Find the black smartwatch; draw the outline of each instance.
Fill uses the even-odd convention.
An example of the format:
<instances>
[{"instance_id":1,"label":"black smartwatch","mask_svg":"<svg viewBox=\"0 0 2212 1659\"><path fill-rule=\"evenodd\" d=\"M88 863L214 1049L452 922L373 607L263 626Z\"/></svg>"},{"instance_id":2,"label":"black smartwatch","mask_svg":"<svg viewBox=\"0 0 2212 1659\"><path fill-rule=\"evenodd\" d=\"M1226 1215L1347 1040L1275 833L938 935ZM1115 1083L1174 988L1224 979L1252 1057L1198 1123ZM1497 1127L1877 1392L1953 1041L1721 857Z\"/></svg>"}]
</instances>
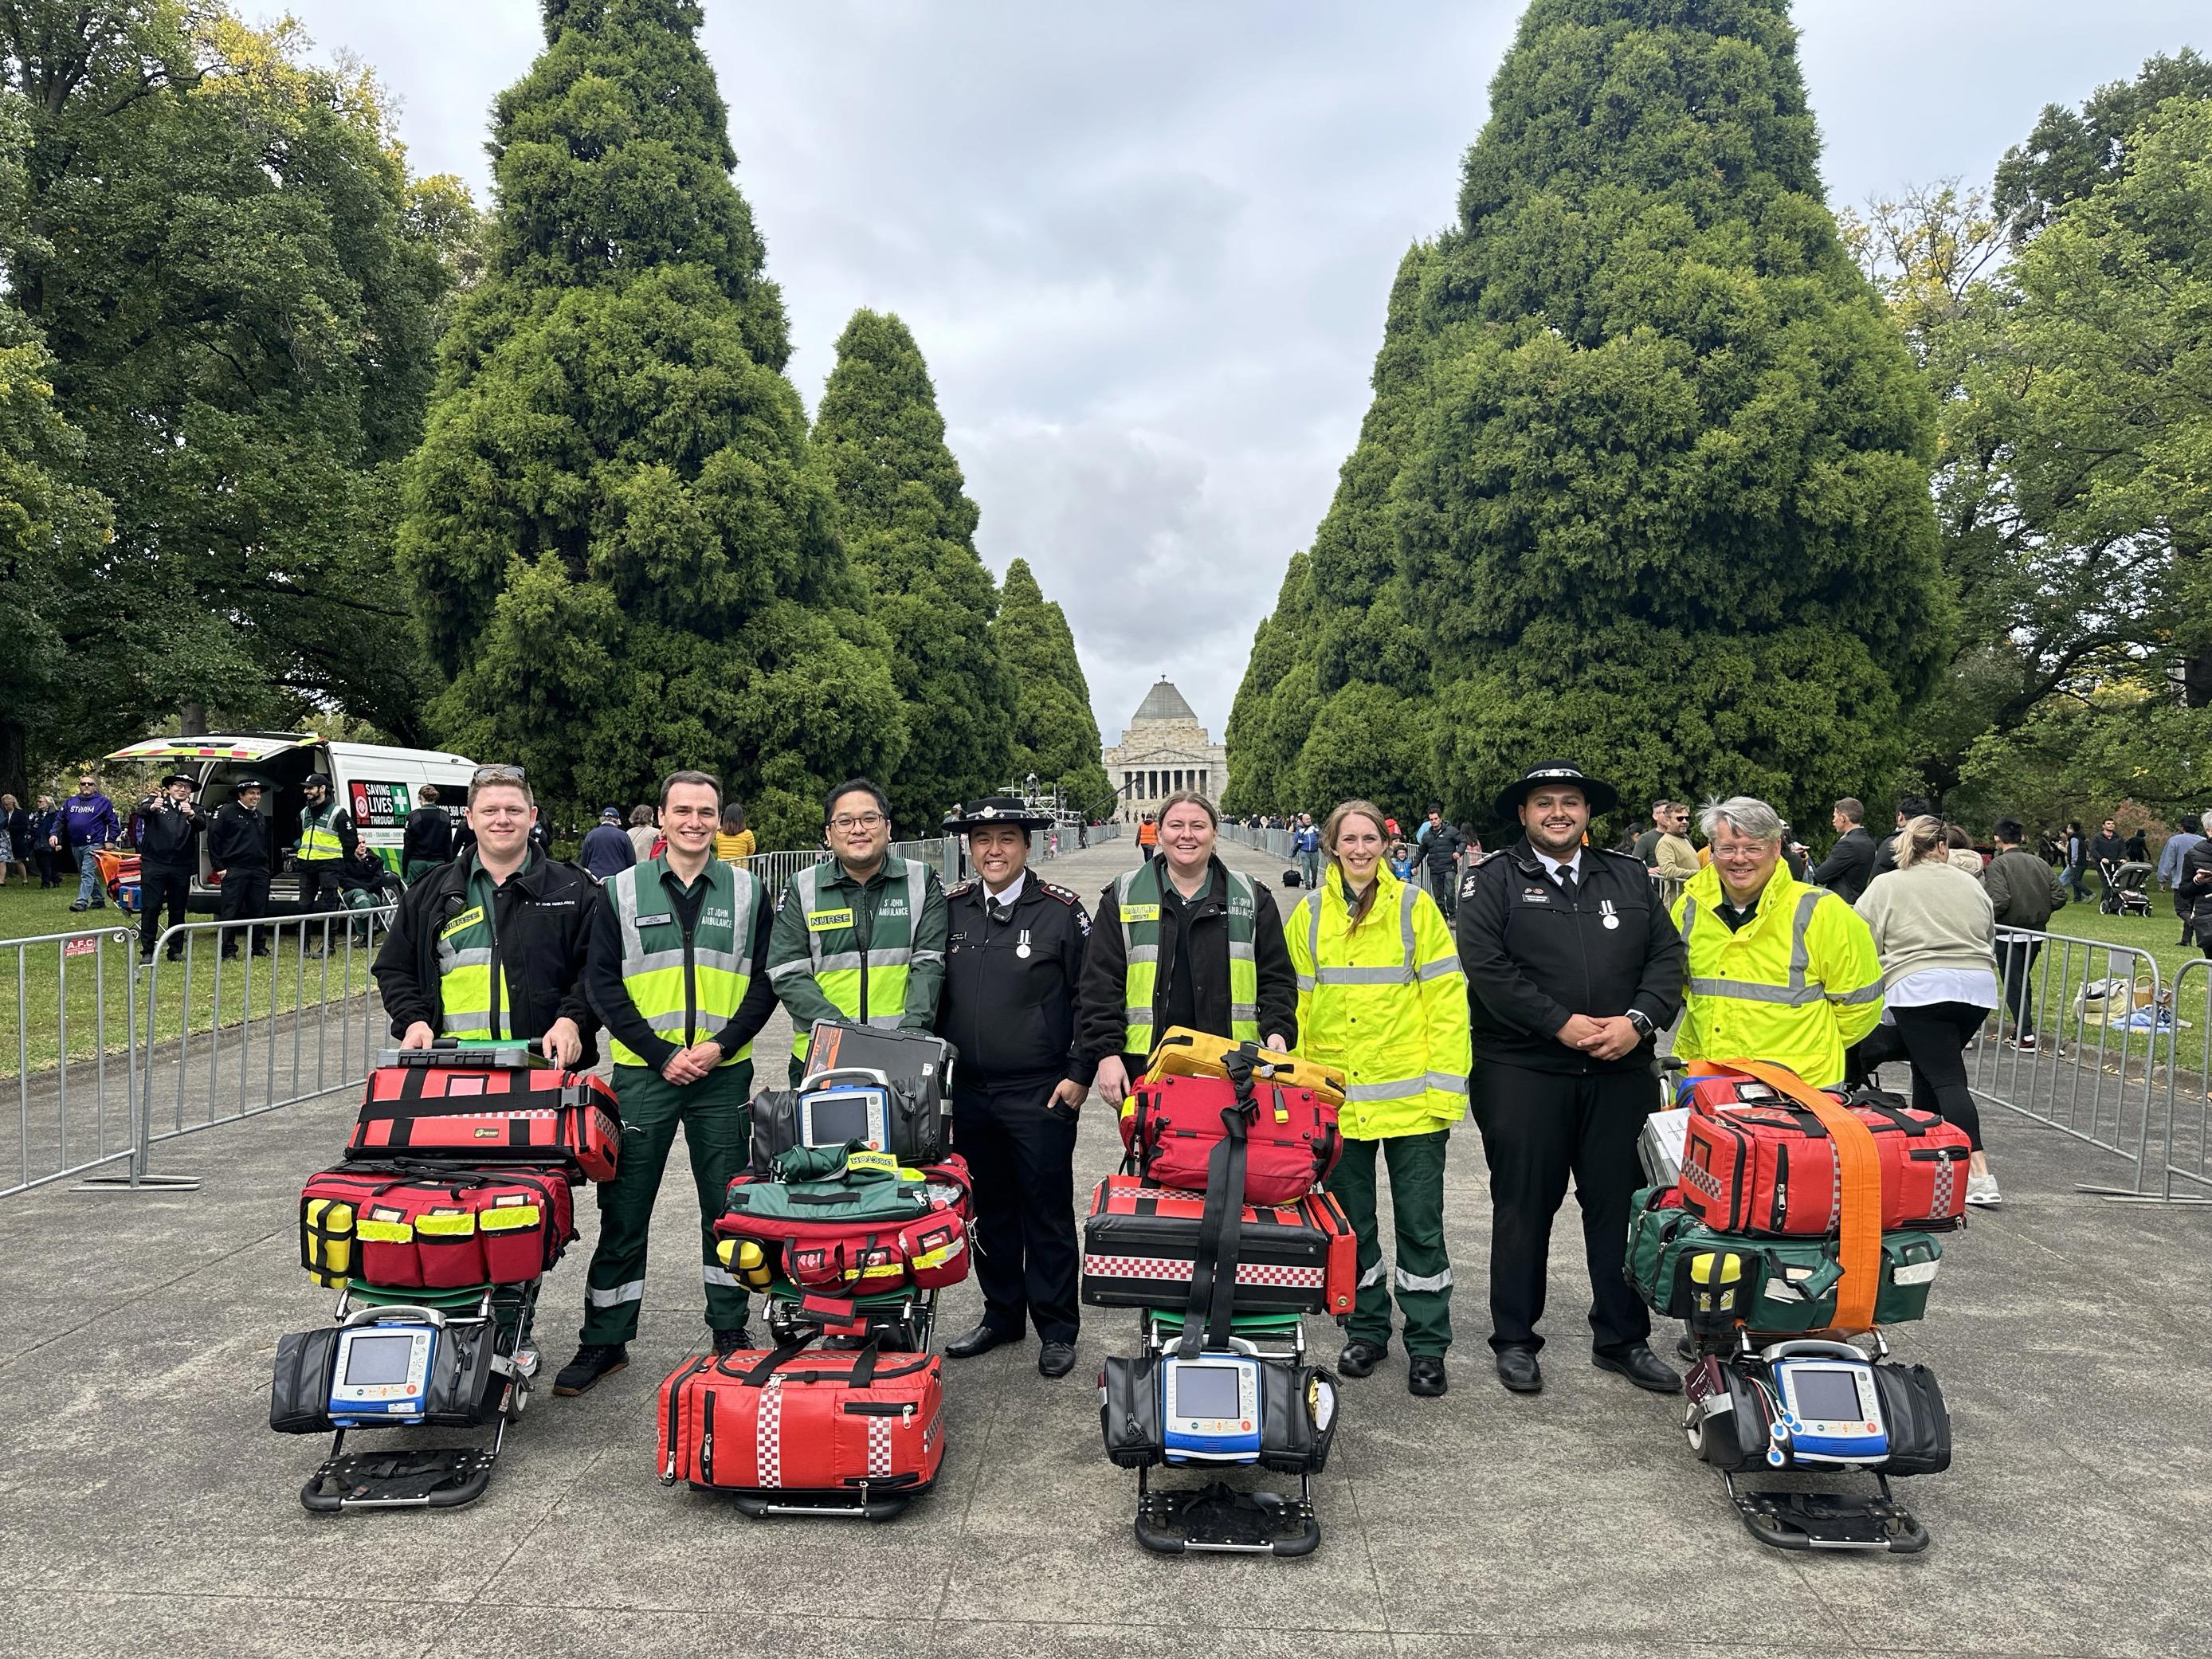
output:
<instances>
[{"instance_id":1,"label":"black smartwatch","mask_svg":"<svg viewBox=\"0 0 2212 1659\"><path fill-rule=\"evenodd\" d=\"M1654 1025L1649 1016L1638 1010L1631 1009L1625 1016L1636 1028L1641 1039L1645 1042L1652 1041L1656 1034Z\"/></svg>"}]
</instances>

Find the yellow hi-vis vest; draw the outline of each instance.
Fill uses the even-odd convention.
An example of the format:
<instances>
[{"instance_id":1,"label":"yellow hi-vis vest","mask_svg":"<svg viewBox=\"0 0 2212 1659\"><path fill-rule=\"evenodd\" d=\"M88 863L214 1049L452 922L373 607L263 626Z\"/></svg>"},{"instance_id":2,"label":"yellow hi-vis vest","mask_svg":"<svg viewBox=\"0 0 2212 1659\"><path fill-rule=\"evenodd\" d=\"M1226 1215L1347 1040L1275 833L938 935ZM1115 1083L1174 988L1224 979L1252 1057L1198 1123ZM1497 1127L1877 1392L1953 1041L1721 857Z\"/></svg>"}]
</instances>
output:
<instances>
[{"instance_id":1,"label":"yellow hi-vis vest","mask_svg":"<svg viewBox=\"0 0 2212 1659\"><path fill-rule=\"evenodd\" d=\"M1688 951L1688 995L1673 1052L1681 1059L1756 1060L1787 1066L1815 1088L1840 1084L1845 1073L1845 1050L1879 1025L1883 1005L1883 976L1870 929L1852 907L1834 894L1799 883L1778 864L1751 920L1733 933L1715 912L1724 898L1718 870L1709 865L1687 882L1671 914Z\"/></svg>"},{"instance_id":2,"label":"yellow hi-vis vest","mask_svg":"<svg viewBox=\"0 0 2212 1659\"><path fill-rule=\"evenodd\" d=\"M295 860L299 861L337 861L344 857L343 843L335 829L335 819L341 810L334 800L318 811L303 811Z\"/></svg>"},{"instance_id":3,"label":"yellow hi-vis vest","mask_svg":"<svg viewBox=\"0 0 2212 1659\"><path fill-rule=\"evenodd\" d=\"M1373 1139L1429 1133L1458 1120L1467 1110L1471 1048L1465 980L1450 930L1434 901L1415 885L1378 867L1378 887L1368 915L1354 931L1340 876L1330 868L1318 888L1304 896L1285 925L1286 943L1297 978L1299 1054L1344 1072L1347 1080L1339 1127L1348 1139Z\"/></svg>"},{"instance_id":4,"label":"yellow hi-vis vest","mask_svg":"<svg viewBox=\"0 0 2212 1659\"><path fill-rule=\"evenodd\" d=\"M621 930L623 987L640 1015L655 1033L680 1048L707 1040L729 1022L744 1000L756 966L750 955L756 919L766 896L759 877L710 858L702 878L707 887L693 933L685 935L662 880L669 867L665 856L620 871L605 885ZM648 1066L648 1060L611 1037L611 1056L617 1066ZM726 1066L750 1058L749 1043L719 1063Z\"/></svg>"},{"instance_id":5,"label":"yellow hi-vis vest","mask_svg":"<svg viewBox=\"0 0 2212 1659\"><path fill-rule=\"evenodd\" d=\"M440 980L442 1036L457 1039L482 1040L502 1036L514 1003L502 969L495 985L495 936L493 919L486 904L474 902L479 887L473 868L465 890L472 902L441 928L436 948Z\"/></svg>"},{"instance_id":6,"label":"yellow hi-vis vest","mask_svg":"<svg viewBox=\"0 0 2212 1659\"><path fill-rule=\"evenodd\" d=\"M1159 958L1163 860L1149 860L1119 878L1115 899L1126 946L1124 1054L1149 1054L1155 1040L1154 1013ZM1225 908L1230 957L1231 1036L1234 1042L1258 1042L1256 957L1255 952L1256 898L1250 878L1224 868L1228 881Z\"/></svg>"},{"instance_id":7,"label":"yellow hi-vis vest","mask_svg":"<svg viewBox=\"0 0 2212 1659\"><path fill-rule=\"evenodd\" d=\"M904 1016L908 979L914 959L914 941L927 896L928 866L888 854L883 874L887 890L903 884L902 906L888 890L874 915L868 947L862 951L854 912L844 890L824 875L839 868L833 858L799 871L791 878L806 918L809 958L805 968L825 999L845 1018L878 1029L897 1029ZM802 1062L811 1048L811 1031L793 1031L793 1058Z\"/></svg>"}]
</instances>

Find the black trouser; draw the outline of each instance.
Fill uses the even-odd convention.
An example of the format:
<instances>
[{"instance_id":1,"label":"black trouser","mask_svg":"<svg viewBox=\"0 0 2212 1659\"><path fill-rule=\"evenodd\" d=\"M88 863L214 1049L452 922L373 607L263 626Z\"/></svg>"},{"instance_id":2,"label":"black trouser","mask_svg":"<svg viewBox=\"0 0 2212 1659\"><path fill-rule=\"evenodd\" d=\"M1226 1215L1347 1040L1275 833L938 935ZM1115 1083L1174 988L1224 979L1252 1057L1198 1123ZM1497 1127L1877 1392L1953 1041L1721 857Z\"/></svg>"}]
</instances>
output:
<instances>
[{"instance_id":1,"label":"black trouser","mask_svg":"<svg viewBox=\"0 0 2212 1659\"><path fill-rule=\"evenodd\" d=\"M267 915L270 878L266 868L234 867L225 870L221 886L217 914L219 921L228 922L253 921ZM226 957L234 955L242 940L249 940L255 954L265 952L270 947L270 939L264 931L250 927L222 932L220 953Z\"/></svg>"},{"instance_id":2,"label":"black trouser","mask_svg":"<svg viewBox=\"0 0 2212 1659\"><path fill-rule=\"evenodd\" d=\"M140 890L142 904L140 937L142 959L151 958L162 930L161 913L165 905L170 927L184 923L191 876L189 866L141 863ZM181 941L171 944L169 959L177 960L182 954Z\"/></svg>"},{"instance_id":3,"label":"black trouser","mask_svg":"<svg viewBox=\"0 0 2212 1659\"><path fill-rule=\"evenodd\" d=\"M1647 1070L1577 1076L1544 1073L1478 1058L1473 1070L1472 1104L1489 1168L1493 1212L1489 1280L1492 1348L1540 1349L1551 1227L1572 1176L1579 1204L1593 1297L1589 1316L1595 1351L1613 1354L1649 1340L1649 1310L1623 1276L1623 1260L1632 1194L1644 1182L1637 1150L1638 1134L1657 1098L1654 1079Z\"/></svg>"},{"instance_id":4,"label":"black trouser","mask_svg":"<svg viewBox=\"0 0 2212 1659\"><path fill-rule=\"evenodd\" d=\"M299 915L310 915L324 911L346 908L343 894L337 878L337 865L333 861L295 862L295 871L299 882Z\"/></svg>"},{"instance_id":5,"label":"black trouser","mask_svg":"<svg viewBox=\"0 0 2212 1659\"><path fill-rule=\"evenodd\" d=\"M2033 969L2045 942L2039 939L2019 939L2008 941L2000 938L1996 947L2002 969L2005 1005L2013 1020L2014 1037L2031 1036L2035 1032L2035 1021Z\"/></svg>"},{"instance_id":6,"label":"black trouser","mask_svg":"<svg viewBox=\"0 0 2212 1659\"><path fill-rule=\"evenodd\" d=\"M39 872L41 889L52 889L61 884L59 871L64 855L42 844L33 848L33 860Z\"/></svg>"},{"instance_id":7,"label":"black trouser","mask_svg":"<svg viewBox=\"0 0 2212 1659\"><path fill-rule=\"evenodd\" d=\"M1892 1009L1892 1021L1878 1027L1850 1051L1851 1069L1870 1081L1878 1065L1901 1058L1910 1062L1912 1081L1912 1103L1916 1109L1935 1113L1966 1133L1972 1150L1984 1150L1978 1109L1971 1092L1964 1056L1965 1045L1982 1026L1990 1011L1972 1004L1947 1002Z\"/></svg>"},{"instance_id":8,"label":"black trouser","mask_svg":"<svg viewBox=\"0 0 2212 1659\"><path fill-rule=\"evenodd\" d=\"M975 1273L985 1302L982 1323L1006 1336L1018 1337L1032 1323L1041 1341L1074 1342L1079 1330L1079 1253L1075 1231L1073 1160L1078 1126L1066 1111L1049 1108L1058 1076L1024 1081L963 1077L954 1086L954 1144L967 1163L975 1185Z\"/></svg>"}]
</instances>

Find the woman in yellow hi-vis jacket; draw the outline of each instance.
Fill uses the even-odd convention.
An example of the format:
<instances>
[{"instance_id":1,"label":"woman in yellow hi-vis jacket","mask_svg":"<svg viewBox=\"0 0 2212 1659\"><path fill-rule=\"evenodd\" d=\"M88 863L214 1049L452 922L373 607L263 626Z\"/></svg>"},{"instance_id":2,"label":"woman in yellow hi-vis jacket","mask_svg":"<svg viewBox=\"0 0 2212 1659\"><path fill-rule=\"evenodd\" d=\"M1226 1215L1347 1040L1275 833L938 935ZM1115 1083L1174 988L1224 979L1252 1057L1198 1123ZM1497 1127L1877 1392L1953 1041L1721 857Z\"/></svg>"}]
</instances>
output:
<instances>
[{"instance_id":1,"label":"woman in yellow hi-vis jacket","mask_svg":"<svg viewBox=\"0 0 2212 1659\"><path fill-rule=\"evenodd\" d=\"M1344 1072L1348 1087L1340 1121L1346 1150L1328 1183L1358 1234L1358 1295L1338 1366L1346 1376L1366 1376L1388 1352L1393 1289L1403 1322L1410 1392L1428 1397L1445 1393L1451 1274L1443 1235L1443 1172L1449 1127L1467 1111L1471 1052L1467 989L1454 939L1434 899L1386 867L1384 816L1369 802L1342 803L1328 817L1321 838L1328 860L1320 886L1300 901L1285 927L1296 975L1300 1054ZM1395 1267L1386 1285L1377 1210L1377 1153L1388 1165L1393 1206Z\"/></svg>"}]
</instances>

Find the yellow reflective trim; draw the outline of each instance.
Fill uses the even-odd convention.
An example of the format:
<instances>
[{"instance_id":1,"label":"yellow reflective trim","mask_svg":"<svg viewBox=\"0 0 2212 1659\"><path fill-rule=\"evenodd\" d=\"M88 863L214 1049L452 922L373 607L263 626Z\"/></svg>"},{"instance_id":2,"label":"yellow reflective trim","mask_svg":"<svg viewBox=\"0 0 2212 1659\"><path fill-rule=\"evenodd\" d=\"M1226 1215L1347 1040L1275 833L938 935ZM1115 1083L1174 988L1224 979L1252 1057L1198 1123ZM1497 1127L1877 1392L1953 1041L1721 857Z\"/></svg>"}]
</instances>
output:
<instances>
[{"instance_id":1,"label":"yellow reflective trim","mask_svg":"<svg viewBox=\"0 0 2212 1659\"><path fill-rule=\"evenodd\" d=\"M484 1210L478 1217L479 1227L486 1232L526 1230L538 1226L542 1217L539 1205L530 1203L499 1206Z\"/></svg>"},{"instance_id":2,"label":"yellow reflective trim","mask_svg":"<svg viewBox=\"0 0 2212 1659\"><path fill-rule=\"evenodd\" d=\"M1121 907L1120 913L1124 921L1144 922L1156 922L1159 920L1161 908L1159 903L1139 903Z\"/></svg>"},{"instance_id":3,"label":"yellow reflective trim","mask_svg":"<svg viewBox=\"0 0 2212 1659\"><path fill-rule=\"evenodd\" d=\"M466 928L482 922L485 919L483 907L474 906L461 913L441 930L439 937L442 939Z\"/></svg>"},{"instance_id":4,"label":"yellow reflective trim","mask_svg":"<svg viewBox=\"0 0 2212 1659\"><path fill-rule=\"evenodd\" d=\"M854 924L854 912L848 907L845 909L810 912L808 915L808 928L811 933L824 933L853 927Z\"/></svg>"},{"instance_id":5,"label":"yellow reflective trim","mask_svg":"<svg viewBox=\"0 0 2212 1659\"><path fill-rule=\"evenodd\" d=\"M848 1174L870 1172L896 1176L901 1172L896 1157L887 1152L874 1150L855 1150L848 1153L846 1161Z\"/></svg>"},{"instance_id":6,"label":"yellow reflective trim","mask_svg":"<svg viewBox=\"0 0 2212 1659\"><path fill-rule=\"evenodd\" d=\"M466 1237L474 1236L477 1229L476 1217L470 1212L434 1211L418 1217L415 1224L417 1235L436 1237Z\"/></svg>"},{"instance_id":7,"label":"yellow reflective trim","mask_svg":"<svg viewBox=\"0 0 2212 1659\"><path fill-rule=\"evenodd\" d=\"M364 1218L356 1223L356 1233L362 1241L397 1243L412 1243L414 1236L413 1228L405 1221L386 1221Z\"/></svg>"}]
</instances>

